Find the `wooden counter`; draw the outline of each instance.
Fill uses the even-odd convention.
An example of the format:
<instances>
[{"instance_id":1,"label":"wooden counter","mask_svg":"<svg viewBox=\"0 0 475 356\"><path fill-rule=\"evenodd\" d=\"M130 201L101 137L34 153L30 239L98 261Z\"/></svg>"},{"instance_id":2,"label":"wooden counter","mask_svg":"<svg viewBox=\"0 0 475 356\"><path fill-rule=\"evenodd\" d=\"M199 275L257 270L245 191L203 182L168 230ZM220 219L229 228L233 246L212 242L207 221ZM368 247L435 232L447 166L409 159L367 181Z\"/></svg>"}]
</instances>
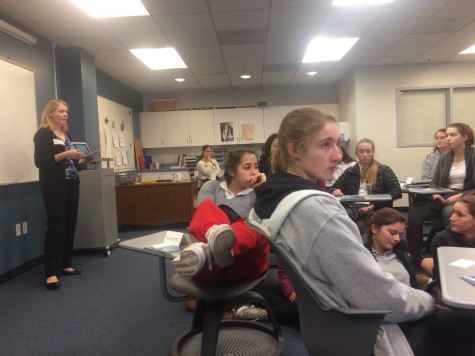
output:
<instances>
[{"instance_id":1,"label":"wooden counter","mask_svg":"<svg viewBox=\"0 0 475 356\"><path fill-rule=\"evenodd\" d=\"M116 194L117 218L119 226L134 225L157 224L166 224L180 222L190 222L194 209L193 205L197 190L197 181L192 181L170 182L163 182L155 184L145 184L116 186Z\"/></svg>"}]
</instances>

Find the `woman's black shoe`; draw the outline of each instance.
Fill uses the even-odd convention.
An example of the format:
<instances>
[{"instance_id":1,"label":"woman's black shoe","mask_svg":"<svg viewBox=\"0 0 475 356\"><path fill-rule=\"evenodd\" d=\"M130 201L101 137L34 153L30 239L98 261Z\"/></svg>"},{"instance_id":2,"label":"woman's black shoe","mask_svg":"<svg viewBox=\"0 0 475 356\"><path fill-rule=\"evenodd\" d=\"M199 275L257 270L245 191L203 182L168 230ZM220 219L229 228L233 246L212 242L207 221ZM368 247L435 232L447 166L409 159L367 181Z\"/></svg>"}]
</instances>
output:
<instances>
[{"instance_id":1,"label":"woman's black shoe","mask_svg":"<svg viewBox=\"0 0 475 356\"><path fill-rule=\"evenodd\" d=\"M49 283L45 282L46 287L49 289L54 290L60 288L61 285L59 281L54 281L56 282L51 282Z\"/></svg>"},{"instance_id":2,"label":"woman's black shoe","mask_svg":"<svg viewBox=\"0 0 475 356\"><path fill-rule=\"evenodd\" d=\"M61 270L61 274L64 275L77 275L81 274L81 270L77 269L73 269L69 270Z\"/></svg>"}]
</instances>

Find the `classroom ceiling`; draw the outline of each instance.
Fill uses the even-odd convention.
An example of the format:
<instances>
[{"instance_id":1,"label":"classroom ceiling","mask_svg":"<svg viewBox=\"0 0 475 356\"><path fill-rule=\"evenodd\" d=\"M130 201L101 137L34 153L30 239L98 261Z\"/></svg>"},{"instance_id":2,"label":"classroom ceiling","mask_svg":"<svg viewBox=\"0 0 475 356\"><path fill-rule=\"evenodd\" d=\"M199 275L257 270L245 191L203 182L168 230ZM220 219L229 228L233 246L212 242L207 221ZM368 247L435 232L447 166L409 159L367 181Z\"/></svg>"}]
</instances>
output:
<instances>
[{"instance_id":1,"label":"classroom ceiling","mask_svg":"<svg viewBox=\"0 0 475 356\"><path fill-rule=\"evenodd\" d=\"M69 0L0 0L1 12L62 47L81 47L95 57L97 67L118 80L141 92L168 92L225 90L255 88L290 87L336 83L354 67L413 63L475 61L475 55L459 55L458 53L475 43L475 0L396 0L392 3L368 7L341 8L331 6L331 0L141 0L152 16L103 19L91 19ZM341 61L301 64L308 41L317 35L361 38ZM187 69L151 71L130 53L128 49L141 47L174 47L187 65ZM253 77L246 80L239 78L245 71ZM319 73L311 78L305 74L313 69ZM182 84L173 80L178 77L187 78Z\"/></svg>"}]
</instances>

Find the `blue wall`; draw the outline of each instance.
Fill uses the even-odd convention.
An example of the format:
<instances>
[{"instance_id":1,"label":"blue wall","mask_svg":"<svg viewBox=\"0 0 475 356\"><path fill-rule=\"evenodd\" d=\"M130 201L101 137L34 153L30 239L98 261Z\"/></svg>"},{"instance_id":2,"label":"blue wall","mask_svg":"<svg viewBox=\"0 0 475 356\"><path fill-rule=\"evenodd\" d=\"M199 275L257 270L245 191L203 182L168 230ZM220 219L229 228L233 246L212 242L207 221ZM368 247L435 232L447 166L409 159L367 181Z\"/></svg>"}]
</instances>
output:
<instances>
[{"instance_id":1,"label":"blue wall","mask_svg":"<svg viewBox=\"0 0 475 356\"><path fill-rule=\"evenodd\" d=\"M77 139L90 139L94 141L99 139L99 132L97 116L97 94L133 109L134 125L138 125L138 114L142 109L142 97L140 93L135 91L105 74L95 70L94 58L82 50L78 49L72 49L64 50L58 47L55 52L62 52L57 56L62 61L61 65L67 70L62 71L63 76L58 76L58 96L67 93L67 97L76 97L79 104L79 113L71 113L76 123L71 126L71 131ZM11 270L19 270L32 261L37 261L43 255L43 240L46 227L46 217L41 192L38 183L0 185L0 277L11 274ZM34 45L28 45L0 31L0 55L6 57L35 69L35 80L38 123L44 106L48 100L55 97L55 86L53 52L52 44L48 40L38 36L32 31L19 25L5 16L0 16L4 20L38 37L38 43ZM27 220L29 229L28 234L16 238L15 225ZM99 146L99 141L90 143L95 147ZM21 103L11 103L18 106L21 110Z\"/></svg>"}]
</instances>

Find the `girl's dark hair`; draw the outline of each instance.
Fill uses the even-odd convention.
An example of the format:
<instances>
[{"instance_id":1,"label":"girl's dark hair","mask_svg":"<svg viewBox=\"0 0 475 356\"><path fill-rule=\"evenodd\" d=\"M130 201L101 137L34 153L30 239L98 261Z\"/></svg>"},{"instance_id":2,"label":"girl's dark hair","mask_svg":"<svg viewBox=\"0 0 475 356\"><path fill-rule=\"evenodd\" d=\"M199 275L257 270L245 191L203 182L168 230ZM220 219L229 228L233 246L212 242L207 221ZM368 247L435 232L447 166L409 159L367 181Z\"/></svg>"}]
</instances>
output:
<instances>
[{"instance_id":1,"label":"girl's dark hair","mask_svg":"<svg viewBox=\"0 0 475 356\"><path fill-rule=\"evenodd\" d=\"M398 211L392 208L384 207L374 212L369 221L369 226L375 225L379 228L385 225L390 225L396 223L401 223L405 224L406 220L404 216ZM369 241L372 246L372 234L370 233L368 237Z\"/></svg>"},{"instance_id":2,"label":"girl's dark hair","mask_svg":"<svg viewBox=\"0 0 475 356\"><path fill-rule=\"evenodd\" d=\"M271 165L271 147L273 142L277 137L277 133L272 133L267 139L265 143L262 147L262 153L260 157L260 164L265 164L265 165L270 167Z\"/></svg>"},{"instance_id":3,"label":"girl's dark hair","mask_svg":"<svg viewBox=\"0 0 475 356\"><path fill-rule=\"evenodd\" d=\"M350 156L346 149L343 145L339 144L339 148L341 149L342 153L342 161L343 163L347 163L356 162L356 160Z\"/></svg>"},{"instance_id":4,"label":"girl's dark hair","mask_svg":"<svg viewBox=\"0 0 475 356\"><path fill-rule=\"evenodd\" d=\"M453 123L448 126L449 127L453 127L457 129L462 136L466 135L467 136L467 140L465 142L465 146L468 147L472 146L475 142L474 135L473 131L470 126L464 123Z\"/></svg>"},{"instance_id":5,"label":"girl's dark hair","mask_svg":"<svg viewBox=\"0 0 475 356\"><path fill-rule=\"evenodd\" d=\"M238 166L241 162L242 157L246 154L251 154L255 156L257 161L257 155L253 150L249 149L237 149L228 153L226 160L224 164L224 179L229 186L233 178L231 174L236 173Z\"/></svg>"},{"instance_id":6,"label":"girl's dark hair","mask_svg":"<svg viewBox=\"0 0 475 356\"><path fill-rule=\"evenodd\" d=\"M201 158L205 157L204 156L204 151L209 148L213 149L212 148L212 146L208 144L206 144L202 146L202 149Z\"/></svg>"}]
</instances>

